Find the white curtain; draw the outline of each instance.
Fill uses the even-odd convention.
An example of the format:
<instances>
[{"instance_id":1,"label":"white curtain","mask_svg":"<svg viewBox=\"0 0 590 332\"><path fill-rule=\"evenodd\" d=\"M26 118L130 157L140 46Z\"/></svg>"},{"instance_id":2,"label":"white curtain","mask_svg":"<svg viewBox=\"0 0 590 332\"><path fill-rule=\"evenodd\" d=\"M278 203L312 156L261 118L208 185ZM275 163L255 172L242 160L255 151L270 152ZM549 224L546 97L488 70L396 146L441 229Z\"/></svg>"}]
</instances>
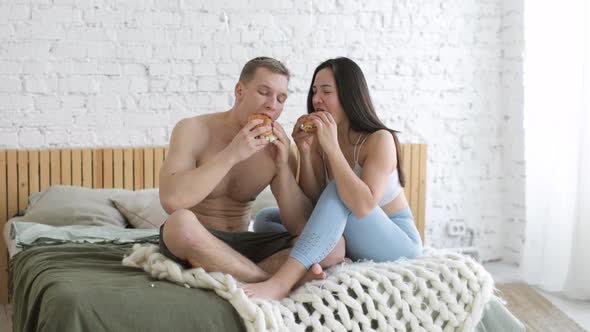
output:
<instances>
[{"instance_id":1,"label":"white curtain","mask_svg":"<svg viewBox=\"0 0 590 332\"><path fill-rule=\"evenodd\" d=\"M590 89L590 1L583 0L553 1L525 0L525 51L524 74L525 108L526 217L527 223L521 272L525 281L549 291L561 292L569 297L590 300Z\"/></svg>"}]
</instances>

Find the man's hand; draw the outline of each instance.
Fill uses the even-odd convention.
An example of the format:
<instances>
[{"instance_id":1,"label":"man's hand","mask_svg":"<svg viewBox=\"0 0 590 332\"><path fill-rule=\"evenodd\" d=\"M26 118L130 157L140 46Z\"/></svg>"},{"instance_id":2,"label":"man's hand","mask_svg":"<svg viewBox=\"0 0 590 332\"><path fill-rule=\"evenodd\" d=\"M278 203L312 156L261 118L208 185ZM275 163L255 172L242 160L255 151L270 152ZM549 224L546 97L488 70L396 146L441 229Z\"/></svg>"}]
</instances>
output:
<instances>
[{"instance_id":1,"label":"man's hand","mask_svg":"<svg viewBox=\"0 0 590 332\"><path fill-rule=\"evenodd\" d=\"M273 134L278 138L271 143L275 146L274 160L278 170L283 168L289 169L289 157L290 141L283 127L279 123L275 121L273 124Z\"/></svg>"},{"instance_id":2,"label":"man's hand","mask_svg":"<svg viewBox=\"0 0 590 332\"><path fill-rule=\"evenodd\" d=\"M253 129L255 126L264 122L260 118L249 122L242 128L227 147L226 149L234 159L236 163L248 158L265 147L268 143L267 139L257 137L266 132L271 131L270 126L265 126Z\"/></svg>"},{"instance_id":3,"label":"man's hand","mask_svg":"<svg viewBox=\"0 0 590 332\"><path fill-rule=\"evenodd\" d=\"M306 154L310 152L314 139L314 133L310 133L306 132L301 129L301 125L305 122L309 121L309 115L304 115L299 117L294 127L292 132L292 136L296 144L298 149L301 154Z\"/></svg>"}]
</instances>

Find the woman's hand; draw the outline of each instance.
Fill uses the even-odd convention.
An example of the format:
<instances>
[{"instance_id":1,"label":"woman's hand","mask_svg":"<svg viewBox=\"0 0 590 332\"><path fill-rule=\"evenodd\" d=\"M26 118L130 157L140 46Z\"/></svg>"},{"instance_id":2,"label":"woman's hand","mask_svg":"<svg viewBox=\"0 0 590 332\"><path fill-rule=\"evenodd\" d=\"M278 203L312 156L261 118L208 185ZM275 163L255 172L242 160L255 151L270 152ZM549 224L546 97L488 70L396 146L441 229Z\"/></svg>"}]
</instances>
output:
<instances>
[{"instance_id":1,"label":"woman's hand","mask_svg":"<svg viewBox=\"0 0 590 332\"><path fill-rule=\"evenodd\" d=\"M320 112L315 112L309 115L309 117L316 127L316 136L321 147L326 153L340 149L339 146L337 132L337 125L334 119L330 113L323 111L318 111Z\"/></svg>"},{"instance_id":2,"label":"woman's hand","mask_svg":"<svg viewBox=\"0 0 590 332\"><path fill-rule=\"evenodd\" d=\"M311 151L311 147L314 141L314 133L305 132L301 129L301 125L309 119L309 115L304 115L299 117L294 127L292 132L292 136L296 144L298 149L301 154L307 154Z\"/></svg>"}]
</instances>

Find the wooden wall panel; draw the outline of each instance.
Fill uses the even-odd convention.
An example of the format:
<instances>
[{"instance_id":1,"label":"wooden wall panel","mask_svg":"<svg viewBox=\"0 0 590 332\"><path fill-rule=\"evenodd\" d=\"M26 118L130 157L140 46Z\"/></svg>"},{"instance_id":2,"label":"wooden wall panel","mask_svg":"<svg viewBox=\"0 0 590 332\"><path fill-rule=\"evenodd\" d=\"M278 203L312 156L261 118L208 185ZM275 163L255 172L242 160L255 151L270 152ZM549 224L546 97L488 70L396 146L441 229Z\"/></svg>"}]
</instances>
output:
<instances>
[{"instance_id":1,"label":"wooden wall panel","mask_svg":"<svg viewBox=\"0 0 590 332\"><path fill-rule=\"evenodd\" d=\"M60 157L61 163L61 184L66 185L72 185L72 151L69 149L65 149L61 151L61 159Z\"/></svg>"},{"instance_id":2,"label":"wooden wall panel","mask_svg":"<svg viewBox=\"0 0 590 332\"><path fill-rule=\"evenodd\" d=\"M18 210L18 193L17 160L17 150L8 150L7 153L7 204L8 218L12 218L17 214Z\"/></svg>"},{"instance_id":3,"label":"wooden wall panel","mask_svg":"<svg viewBox=\"0 0 590 332\"><path fill-rule=\"evenodd\" d=\"M82 151L79 149L72 149L71 152L71 169L72 185L77 186L82 186Z\"/></svg>"},{"instance_id":4,"label":"wooden wall panel","mask_svg":"<svg viewBox=\"0 0 590 332\"><path fill-rule=\"evenodd\" d=\"M3 229L8 218L7 203L8 190L7 181L7 158L6 151L0 151L0 227ZM6 243L5 244L3 235L0 239L0 303L4 304L8 302L8 255Z\"/></svg>"},{"instance_id":5,"label":"wooden wall panel","mask_svg":"<svg viewBox=\"0 0 590 332\"><path fill-rule=\"evenodd\" d=\"M140 190L144 188L144 170L143 149L133 149L133 190Z\"/></svg>"},{"instance_id":6,"label":"wooden wall panel","mask_svg":"<svg viewBox=\"0 0 590 332\"><path fill-rule=\"evenodd\" d=\"M124 188L129 190L133 190L134 177L133 176L133 149L124 149L123 152L123 165L124 171L123 182L123 186Z\"/></svg>"},{"instance_id":7,"label":"wooden wall panel","mask_svg":"<svg viewBox=\"0 0 590 332\"><path fill-rule=\"evenodd\" d=\"M39 192L39 174L40 176L39 169L39 150L30 150L29 153L29 195L34 193Z\"/></svg>"},{"instance_id":8,"label":"wooden wall panel","mask_svg":"<svg viewBox=\"0 0 590 332\"><path fill-rule=\"evenodd\" d=\"M154 188L154 148L145 148L143 151L143 157L144 165L143 163L144 177L144 188Z\"/></svg>"},{"instance_id":9,"label":"wooden wall panel","mask_svg":"<svg viewBox=\"0 0 590 332\"><path fill-rule=\"evenodd\" d=\"M162 148L156 148L154 152L154 185L157 189L159 186L159 175L160 169L164 160L164 149Z\"/></svg>"},{"instance_id":10,"label":"wooden wall panel","mask_svg":"<svg viewBox=\"0 0 590 332\"><path fill-rule=\"evenodd\" d=\"M57 185L61 184L61 169L60 150L50 150L50 181L51 185Z\"/></svg>"},{"instance_id":11,"label":"wooden wall panel","mask_svg":"<svg viewBox=\"0 0 590 332\"><path fill-rule=\"evenodd\" d=\"M114 149L113 153L113 157L114 163L113 168L114 184L114 188L123 188L123 150L121 149Z\"/></svg>"},{"instance_id":12,"label":"wooden wall panel","mask_svg":"<svg viewBox=\"0 0 590 332\"><path fill-rule=\"evenodd\" d=\"M104 177L103 179L104 174L103 165L104 167L103 160L103 149L93 149L92 152L92 170L93 188L104 188Z\"/></svg>"},{"instance_id":13,"label":"wooden wall panel","mask_svg":"<svg viewBox=\"0 0 590 332\"><path fill-rule=\"evenodd\" d=\"M104 149L103 152L103 180L104 188L113 188L113 183L114 185L113 179L114 175L113 174L114 169L113 162L113 149Z\"/></svg>"},{"instance_id":14,"label":"wooden wall panel","mask_svg":"<svg viewBox=\"0 0 590 332\"><path fill-rule=\"evenodd\" d=\"M93 165L92 158L92 150L90 149L83 149L82 152L82 186L88 188L93 188L92 163Z\"/></svg>"},{"instance_id":15,"label":"wooden wall panel","mask_svg":"<svg viewBox=\"0 0 590 332\"><path fill-rule=\"evenodd\" d=\"M40 172L39 176L40 180L40 191L44 191L49 187L50 183L50 155L49 150L43 150L39 152L40 166L39 170Z\"/></svg>"},{"instance_id":16,"label":"wooden wall panel","mask_svg":"<svg viewBox=\"0 0 590 332\"><path fill-rule=\"evenodd\" d=\"M29 186L28 179L29 175L28 168L28 150L19 150L17 153L17 158L18 166L17 164L18 176L18 211L24 211L27 205L29 193Z\"/></svg>"},{"instance_id":17,"label":"wooden wall panel","mask_svg":"<svg viewBox=\"0 0 590 332\"><path fill-rule=\"evenodd\" d=\"M7 162L6 151L0 151L0 226L3 227L5 222L8 218L7 207L7 196L8 192L7 181Z\"/></svg>"}]
</instances>

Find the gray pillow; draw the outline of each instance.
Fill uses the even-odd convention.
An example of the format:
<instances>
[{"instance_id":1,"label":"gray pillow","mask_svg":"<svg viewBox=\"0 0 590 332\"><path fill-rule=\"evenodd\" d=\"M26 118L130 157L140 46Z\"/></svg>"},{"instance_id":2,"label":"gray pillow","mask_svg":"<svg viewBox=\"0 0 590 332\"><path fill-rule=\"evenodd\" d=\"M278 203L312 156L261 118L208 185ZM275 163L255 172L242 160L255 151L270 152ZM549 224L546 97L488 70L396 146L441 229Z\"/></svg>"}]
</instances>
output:
<instances>
[{"instance_id":1,"label":"gray pillow","mask_svg":"<svg viewBox=\"0 0 590 332\"><path fill-rule=\"evenodd\" d=\"M108 198L123 190L119 189L90 189L81 187L69 186L51 186L35 201L28 207L24 216L19 218L24 221L35 222L55 226L78 225L112 225L124 227L126 224L125 219Z\"/></svg>"},{"instance_id":2,"label":"gray pillow","mask_svg":"<svg viewBox=\"0 0 590 332\"><path fill-rule=\"evenodd\" d=\"M130 191L125 191L117 194L111 197L111 200L117 208L125 217L130 224L136 228L146 228L148 229L159 228L169 216L162 207L159 198L159 189L144 189L146 190Z\"/></svg>"}]
</instances>

